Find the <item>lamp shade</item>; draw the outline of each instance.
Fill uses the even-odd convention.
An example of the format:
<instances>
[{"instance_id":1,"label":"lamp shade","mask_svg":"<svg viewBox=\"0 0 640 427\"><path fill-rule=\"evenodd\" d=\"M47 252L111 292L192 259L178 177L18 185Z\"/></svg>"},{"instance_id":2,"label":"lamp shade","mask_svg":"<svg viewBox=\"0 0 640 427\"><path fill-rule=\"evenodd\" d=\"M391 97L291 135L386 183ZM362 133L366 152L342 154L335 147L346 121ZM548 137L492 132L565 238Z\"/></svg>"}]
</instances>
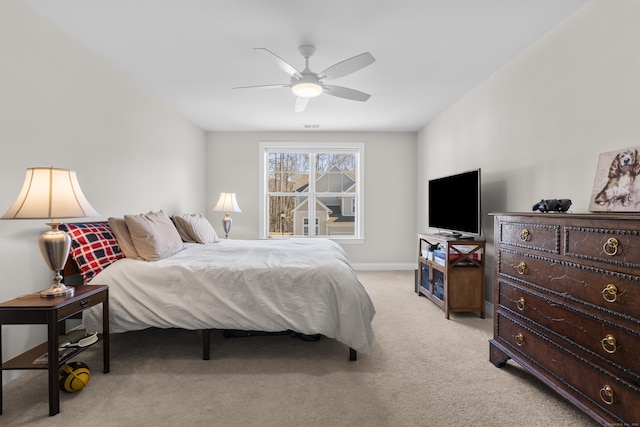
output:
<instances>
[{"instance_id":1,"label":"lamp shade","mask_svg":"<svg viewBox=\"0 0 640 427\"><path fill-rule=\"evenodd\" d=\"M28 168L23 186L15 202L1 218L6 219L42 219L94 217L99 215L89 203L79 185L75 171L50 167L48 168Z\"/></svg>"},{"instance_id":2,"label":"lamp shade","mask_svg":"<svg viewBox=\"0 0 640 427\"><path fill-rule=\"evenodd\" d=\"M214 211L231 212L241 212L237 202L235 193L224 193L224 192L220 194L219 200L213 209Z\"/></svg>"}]
</instances>

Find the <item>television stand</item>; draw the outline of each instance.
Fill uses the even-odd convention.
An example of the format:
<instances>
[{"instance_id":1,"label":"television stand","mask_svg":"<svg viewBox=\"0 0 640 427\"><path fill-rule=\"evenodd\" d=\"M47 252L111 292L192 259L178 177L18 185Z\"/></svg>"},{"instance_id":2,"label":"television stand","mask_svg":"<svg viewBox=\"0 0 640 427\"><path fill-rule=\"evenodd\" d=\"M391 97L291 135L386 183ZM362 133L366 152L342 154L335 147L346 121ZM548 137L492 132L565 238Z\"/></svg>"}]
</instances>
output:
<instances>
[{"instance_id":1,"label":"television stand","mask_svg":"<svg viewBox=\"0 0 640 427\"><path fill-rule=\"evenodd\" d=\"M485 318L485 241L470 236L470 240L466 238L440 234L418 234L418 264L417 281L415 290L418 296L424 295L445 311L445 315L448 320L450 312L479 312L481 317ZM433 249L438 246L442 249L439 258Z\"/></svg>"}]
</instances>

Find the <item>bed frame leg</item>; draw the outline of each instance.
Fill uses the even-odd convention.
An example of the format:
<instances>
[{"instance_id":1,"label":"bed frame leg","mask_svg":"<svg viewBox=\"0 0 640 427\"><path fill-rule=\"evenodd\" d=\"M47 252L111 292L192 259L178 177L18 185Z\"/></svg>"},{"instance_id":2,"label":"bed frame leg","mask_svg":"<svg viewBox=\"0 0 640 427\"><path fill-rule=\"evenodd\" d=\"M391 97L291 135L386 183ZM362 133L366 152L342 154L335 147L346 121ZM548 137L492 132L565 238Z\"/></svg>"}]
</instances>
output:
<instances>
[{"instance_id":1,"label":"bed frame leg","mask_svg":"<svg viewBox=\"0 0 640 427\"><path fill-rule=\"evenodd\" d=\"M349 348L349 361L356 361L357 359L357 351L351 348Z\"/></svg>"},{"instance_id":2,"label":"bed frame leg","mask_svg":"<svg viewBox=\"0 0 640 427\"><path fill-rule=\"evenodd\" d=\"M211 330L209 329L203 329L202 332L202 340L203 348L202 347L203 354L203 360L210 360L210 336Z\"/></svg>"}]
</instances>

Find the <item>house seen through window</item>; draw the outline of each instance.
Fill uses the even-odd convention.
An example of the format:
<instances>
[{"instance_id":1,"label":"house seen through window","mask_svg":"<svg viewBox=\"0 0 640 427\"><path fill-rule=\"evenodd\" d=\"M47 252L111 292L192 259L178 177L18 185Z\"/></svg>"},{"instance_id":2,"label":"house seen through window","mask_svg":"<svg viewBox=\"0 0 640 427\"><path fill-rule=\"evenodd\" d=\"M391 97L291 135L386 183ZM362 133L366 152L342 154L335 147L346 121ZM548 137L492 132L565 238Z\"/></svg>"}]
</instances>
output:
<instances>
[{"instance_id":1,"label":"house seen through window","mask_svg":"<svg viewBox=\"0 0 640 427\"><path fill-rule=\"evenodd\" d=\"M327 144L291 143L261 143L262 195L261 207L262 221L260 230L262 238L311 237L328 237L334 239L362 239L362 193L361 164L364 148L362 143Z\"/></svg>"}]
</instances>

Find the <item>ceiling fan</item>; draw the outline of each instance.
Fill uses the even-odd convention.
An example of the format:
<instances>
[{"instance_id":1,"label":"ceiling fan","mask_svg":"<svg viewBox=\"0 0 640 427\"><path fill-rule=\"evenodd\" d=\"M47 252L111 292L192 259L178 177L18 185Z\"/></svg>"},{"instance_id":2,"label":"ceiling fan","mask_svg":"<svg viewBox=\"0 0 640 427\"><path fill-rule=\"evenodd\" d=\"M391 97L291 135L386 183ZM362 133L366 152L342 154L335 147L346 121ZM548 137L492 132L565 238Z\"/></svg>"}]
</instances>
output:
<instances>
[{"instance_id":1,"label":"ceiling fan","mask_svg":"<svg viewBox=\"0 0 640 427\"><path fill-rule=\"evenodd\" d=\"M362 102L367 101L371 95L363 92L348 88L325 84L324 81L334 79L345 76L361 69L375 62L375 58L368 52L350 58L333 65L318 73L309 70L309 59L315 52L315 47L311 45L302 45L298 50L305 59L305 67L303 71L299 71L287 62L266 48L254 48L254 50L273 62L283 71L291 77L290 83L239 87L235 87L232 89L253 89L290 88L296 96L294 108L295 112L300 112L304 111L310 99L325 93L334 96Z\"/></svg>"}]
</instances>

